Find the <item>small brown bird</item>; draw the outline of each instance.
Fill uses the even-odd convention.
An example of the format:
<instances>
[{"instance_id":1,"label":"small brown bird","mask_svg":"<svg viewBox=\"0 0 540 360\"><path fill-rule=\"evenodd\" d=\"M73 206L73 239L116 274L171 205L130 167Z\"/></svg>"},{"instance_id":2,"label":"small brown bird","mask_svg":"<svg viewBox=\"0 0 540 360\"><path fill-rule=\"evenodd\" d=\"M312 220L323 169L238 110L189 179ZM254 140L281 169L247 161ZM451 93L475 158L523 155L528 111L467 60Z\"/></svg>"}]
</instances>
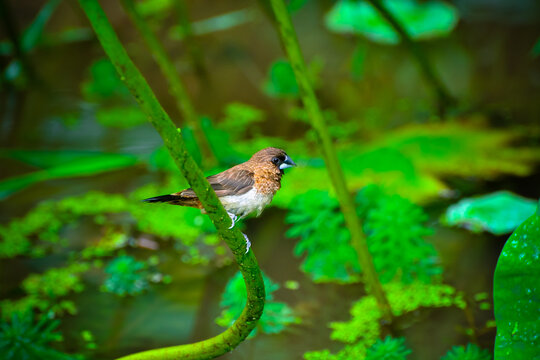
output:
<instances>
[{"instance_id":1,"label":"small brown bird","mask_svg":"<svg viewBox=\"0 0 540 360\"><path fill-rule=\"evenodd\" d=\"M256 213L256 217L260 215L265 207L270 203L274 195L281 188L281 179L284 174L283 170L296 165L288 155L281 149L271 147L260 150L247 161L215 175L207 177L207 179L229 215L232 222L231 229L237 221L252 213ZM145 199L146 202L164 202L176 205L195 207L204 211L202 204L193 190L190 188L179 192ZM247 252L250 246L249 241L245 235L247 244Z\"/></svg>"}]
</instances>

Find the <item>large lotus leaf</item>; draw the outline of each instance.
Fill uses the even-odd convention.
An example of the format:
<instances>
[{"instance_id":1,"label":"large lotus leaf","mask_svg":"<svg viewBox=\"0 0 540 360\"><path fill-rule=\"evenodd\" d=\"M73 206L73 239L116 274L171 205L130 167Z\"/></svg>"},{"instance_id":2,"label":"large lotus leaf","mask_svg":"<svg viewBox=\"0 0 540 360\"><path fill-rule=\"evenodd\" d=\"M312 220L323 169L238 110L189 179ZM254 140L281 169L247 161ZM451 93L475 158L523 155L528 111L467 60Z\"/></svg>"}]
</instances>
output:
<instances>
[{"instance_id":1,"label":"large lotus leaf","mask_svg":"<svg viewBox=\"0 0 540 360\"><path fill-rule=\"evenodd\" d=\"M494 274L494 313L497 325L497 333L495 347L495 359L515 360L540 358L540 206L539 202L539 207L535 213L519 226L507 241L500 255Z\"/></svg>"},{"instance_id":2,"label":"large lotus leaf","mask_svg":"<svg viewBox=\"0 0 540 360\"><path fill-rule=\"evenodd\" d=\"M535 211L536 206L536 202L519 196L507 191L500 191L490 194L478 197L464 199L453 205L448 208L442 220L444 222L449 225L456 225L464 227L473 231L487 231L497 235L509 233L512 231Z\"/></svg>"},{"instance_id":3,"label":"large lotus leaf","mask_svg":"<svg viewBox=\"0 0 540 360\"><path fill-rule=\"evenodd\" d=\"M441 1L427 1L420 3L413 0L382 0L383 4L405 28L413 39L428 39L447 35L454 29L459 17L457 10L451 5ZM385 44L396 44L400 42L400 37L388 23L379 14L375 8L365 1L357 1L343 0L336 3L326 17L326 26L332 31L339 33L350 33L362 35L375 42Z\"/></svg>"}]
</instances>

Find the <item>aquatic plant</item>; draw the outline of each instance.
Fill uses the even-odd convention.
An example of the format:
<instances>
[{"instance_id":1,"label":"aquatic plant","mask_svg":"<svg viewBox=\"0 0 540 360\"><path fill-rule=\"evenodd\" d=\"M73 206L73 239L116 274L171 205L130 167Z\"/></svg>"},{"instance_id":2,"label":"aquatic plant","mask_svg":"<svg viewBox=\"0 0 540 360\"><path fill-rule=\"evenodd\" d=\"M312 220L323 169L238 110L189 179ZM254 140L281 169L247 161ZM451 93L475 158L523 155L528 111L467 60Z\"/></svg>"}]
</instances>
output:
<instances>
[{"instance_id":1,"label":"aquatic plant","mask_svg":"<svg viewBox=\"0 0 540 360\"><path fill-rule=\"evenodd\" d=\"M328 350L312 351L304 354L305 360L336 359L351 359L356 358L361 359L365 357L369 348L376 343L381 334L381 327L380 320L384 317L379 309L373 296L369 295L363 297L353 304L351 308L351 320L344 322L333 322L328 325L332 328L331 339L347 344L338 353L333 354ZM466 305L462 294L449 285L441 284L425 284L418 281L407 285L399 282L391 282L383 286L394 315L398 317L421 308L431 308L455 306L463 309ZM396 346L402 355L406 352L393 340L386 345L390 347ZM376 347L381 348L382 344Z\"/></svg>"},{"instance_id":2,"label":"aquatic plant","mask_svg":"<svg viewBox=\"0 0 540 360\"><path fill-rule=\"evenodd\" d=\"M42 256L53 247L67 247L67 242L61 240L60 233L66 224L75 224L83 216L91 217L96 224L107 227L115 226L115 222L111 218L116 214L127 214L137 221L131 223L131 232L140 231L167 239L171 238L187 247L191 247L189 255L182 258L186 263L207 263L218 253L223 253L222 245L216 244L216 234L208 218L195 209L181 208L171 213L166 206L154 206L153 211L149 213L147 204L143 204L139 200L155 193L167 191L154 184L136 189L129 197L119 194L108 194L101 192L88 192L82 195L70 197L57 201L43 202L23 217L12 221L4 227L0 227L0 257L14 257L20 255ZM119 247L126 240L118 237L126 236L129 226L120 234L112 229L106 230L100 241L89 245L83 251L84 257L106 256ZM198 246L210 245L213 251L202 254ZM178 181L166 182L167 187L181 187ZM184 227L175 226L179 222L185 223ZM115 238L110 238L113 234L117 234Z\"/></svg>"},{"instance_id":3,"label":"aquatic plant","mask_svg":"<svg viewBox=\"0 0 540 360\"><path fill-rule=\"evenodd\" d=\"M385 195L377 186L369 186L360 191L356 197L357 213L363 221L369 250L373 257L375 268L384 284L397 278L406 284L418 280L425 282L435 281L443 270L438 266L437 254L432 245L425 241L425 237L432 234L432 230L424 225L428 218L421 208L396 195L392 196ZM315 282L355 282L359 280L360 267L350 242L350 236L344 225L343 215L339 211L337 201L327 193L313 191L297 197L295 204L287 215L286 221L292 225L285 235L289 237L301 237L294 250L296 256L306 254L301 267Z\"/></svg>"},{"instance_id":4,"label":"aquatic plant","mask_svg":"<svg viewBox=\"0 0 540 360\"><path fill-rule=\"evenodd\" d=\"M11 317L10 321L3 320L0 324L0 358L7 360L35 360L39 359L50 360L70 360L81 359L78 357L63 353L50 346L52 342L61 342L63 339L61 334L55 330L61 323L57 320L50 320L47 316L42 316L37 323L34 321L32 312L25 312L23 313L13 313Z\"/></svg>"},{"instance_id":5,"label":"aquatic plant","mask_svg":"<svg viewBox=\"0 0 540 360\"><path fill-rule=\"evenodd\" d=\"M480 349L477 345L473 344L467 344L467 346L455 346L444 355L440 360L490 360L494 357L485 349Z\"/></svg>"},{"instance_id":6,"label":"aquatic plant","mask_svg":"<svg viewBox=\"0 0 540 360\"><path fill-rule=\"evenodd\" d=\"M146 262L138 261L131 256L120 256L110 262L105 269L105 273L108 275L102 286L103 291L112 293L121 296L132 295L137 295L148 289L149 286L147 266Z\"/></svg>"},{"instance_id":7,"label":"aquatic plant","mask_svg":"<svg viewBox=\"0 0 540 360\"><path fill-rule=\"evenodd\" d=\"M30 313L37 310L41 313L47 313L51 316L59 316L65 313L74 314L78 311L74 302L63 298L73 293L81 293L84 289L84 285L81 279L82 274L89 270L89 264L83 262L79 262L62 267L49 269L41 274L32 274L25 279L22 284L22 288L27 295L17 300L4 300L0 303L2 308L2 318L7 319L13 315L19 313Z\"/></svg>"},{"instance_id":8,"label":"aquatic plant","mask_svg":"<svg viewBox=\"0 0 540 360\"><path fill-rule=\"evenodd\" d=\"M411 353L411 350L406 347L404 338L393 338L388 336L383 340L378 339L371 347L367 349L366 354L365 360L406 360L408 355Z\"/></svg>"}]
</instances>

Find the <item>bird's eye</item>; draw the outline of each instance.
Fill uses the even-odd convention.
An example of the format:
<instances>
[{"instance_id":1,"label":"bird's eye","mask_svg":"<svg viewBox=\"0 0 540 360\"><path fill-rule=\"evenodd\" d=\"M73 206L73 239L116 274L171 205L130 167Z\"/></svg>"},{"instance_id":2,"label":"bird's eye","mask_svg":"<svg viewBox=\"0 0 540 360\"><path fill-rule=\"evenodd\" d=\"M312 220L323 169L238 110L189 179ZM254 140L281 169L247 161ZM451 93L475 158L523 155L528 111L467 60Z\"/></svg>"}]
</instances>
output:
<instances>
[{"instance_id":1,"label":"bird's eye","mask_svg":"<svg viewBox=\"0 0 540 360\"><path fill-rule=\"evenodd\" d=\"M273 164L277 165L279 162L280 161L278 157L273 157L271 161Z\"/></svg>"}]
</instances>

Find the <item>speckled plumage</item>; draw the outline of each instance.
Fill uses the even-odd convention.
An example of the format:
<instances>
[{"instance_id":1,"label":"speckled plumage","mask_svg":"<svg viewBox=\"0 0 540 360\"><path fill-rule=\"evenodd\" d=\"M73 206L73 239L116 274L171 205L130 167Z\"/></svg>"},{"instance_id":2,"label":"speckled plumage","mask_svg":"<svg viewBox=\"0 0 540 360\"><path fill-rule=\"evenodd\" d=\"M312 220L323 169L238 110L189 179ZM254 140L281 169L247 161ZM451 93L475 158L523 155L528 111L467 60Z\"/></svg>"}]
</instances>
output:
<instances>
[{"instance_id":1,"label":"speckled plumage","mask_svg":"<svg viewBox=\"0 0 540 360\"><path fill-rule=\"evenodd\" d=\"M271 147L260 150L247 161L215 175L210 176L207 179L221 201L228 213L240 219L252 213L258 216L271 201L274 195L280 188L284 168L296 165L283 150ZM189 188L173 194L146 199L147 202L165 202L176 205L187 206L203 209L202 205L193 190Z\"/></svg>"}]
</instances>

